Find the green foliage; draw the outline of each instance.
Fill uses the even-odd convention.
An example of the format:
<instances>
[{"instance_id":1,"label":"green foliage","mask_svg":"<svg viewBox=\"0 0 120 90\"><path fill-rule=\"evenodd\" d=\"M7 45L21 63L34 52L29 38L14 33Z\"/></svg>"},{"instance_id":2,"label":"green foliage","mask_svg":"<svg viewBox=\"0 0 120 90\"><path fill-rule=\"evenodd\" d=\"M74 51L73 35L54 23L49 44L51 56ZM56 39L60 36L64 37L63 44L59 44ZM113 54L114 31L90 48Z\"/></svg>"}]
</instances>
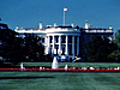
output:
<instances>
[{"instance_id":1,"label":"green foliage","mask_svg":"<svg viewBox=\"0 0 120 90\"><path fill-rule=\"evenodd\" d=\"M87 60L90 61L107 61L108 60L107 56L112 52L117 49L117 46L115 44L105 37L97 36L92 36L91 39L92 40L85 45L85 49L87 57Z\"/></svg>"},{"instance_id":2,"label":"green foliage","mask_svg":"<svg viewBox=\"0 0 120 90\"><path fill-rule=\"evenodd\" d=\"M108 55L109 60L114 61L120 61L120 30L117 30L117 32L115 34L114 44L115 42L118 47L119 48L115 50Z\"/></svg>"},{"instance_id":3,"label":"green foliage","mask_svg":"<svg viewBox=\"0 0 120 90\"><path fill-rule=\"evenodd\" d=\"M114 42L120 47L120 30L117 30L116 34L115 32L115 38Z\"/></svg>"},{"instance_id":4,"label":"green foliage","mask_svg":"<svg viewBox=\"0 0 120 90\"><path fill-rule=\"evenodd\" d=\"M35 35L27 34L26 33L24 38L15 36L19 34L17 33L16 32L9 29L4 29L6 30L0 30L0 58L3 58L1 59L0 60L3 61L17 62L26 61L39 61L41 57L42 59L44 52L44 47L41 42L40 43L41 38Z\"/></svg>"},{"instance_id":5,"label":"green foliage","mask_svg":"<svg viewBox=\"0 0 120 90\"><path fill-rule=\"evenodd\" d=\"M35 36L37 35L25 34L23 47L24 53L25 54L23 54L27 61L41 61L39 60L43 57L44 53L44 47L41 42L41 37Z\"/></svg>"},{"instance_id":6,"label":"green foliage","mask_svg":"<svg viewBox=\"0 0 120 90\"><path fill-rule=\"evenodd\" d=\"M109 53L108 58L112 61L120 61L120 51L118 50L113 51L110 55Z\"/></svg>"},{"instance_id":7,"label":"green foliage","mask_svg":"<svg viewBox=\"0 0 120 90\"><path fill-rule=\"evenodd\" d=\"M9 29L3 29L5 30L0 30L0 55L3 59L4 57L4 61L5 60L9 61L7 60L12 61L17 61L15 60L19 61L21 57L19 55L21 52L21 48L20 44L21 46L21 41L22 39L15 36L19 34Z\"/></svg>"}]
</instances>

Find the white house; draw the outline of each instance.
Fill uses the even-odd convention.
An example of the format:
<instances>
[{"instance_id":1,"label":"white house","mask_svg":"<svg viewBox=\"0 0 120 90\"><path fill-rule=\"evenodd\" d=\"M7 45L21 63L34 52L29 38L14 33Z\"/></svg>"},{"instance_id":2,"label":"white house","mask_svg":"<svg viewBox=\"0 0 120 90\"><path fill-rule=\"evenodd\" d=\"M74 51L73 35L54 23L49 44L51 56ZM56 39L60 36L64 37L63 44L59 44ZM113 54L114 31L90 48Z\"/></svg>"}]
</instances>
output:
<instances>
[{"instance_id":1,"label":"white house","mask_svg":"<svg viewBox=\"0 0 120 90\"><path fill-rule=\"evenodd\" d=\"M59 26L55 24L52 26L53 25L48 25L45 27L42 26L42 23L39 23L39 27L35 28L28 28L24 29L24 28L19 29L18 26L16 27L15 31L19 33L19 34L21 34L19 35L24 37L25 32L26 33L30 34L34 34L42 37L42 41L44 46L45 46L45 54L50 54L55 56L53 57L59 57L60 62L61 61L63 60L69 61L73 61L73 59L74 59L80 54L84 54L85 56L84 51L84 46L89 40L90 42L90 37L93 35L105 36L106 37L112 39L113 35L113 31L112 27L107 28L109 29L98 28L94 28L86 22L85 25L86 26L82 28L74 27L74 26L73 22L71 25L67 26Z\"/></svg>"},{"instance_id":2,"label":"white house","mask_svg":"<svg viewBox=\"0 0 120 90\"><path fill-rule=\"evenodd\" d=\"M51 54L55 56L55 57L59 57L61 61L62 60L66 60L71 61L79 54L80 48L80 29L75 28L73 24L73 23L69 26L57 26L55 23L53 26L49 25L46 25L48 26L44 28L42 25L42 23L40 23L39 26L39 28L35 28L25 29L24 28L20 29L17 27L16 27L15 31L19 33L21 35L19 36L24 36L25 33L34 34L42 37L42 41L44 46L45 46L45 54Z\"/></svg>"}]
</instances>

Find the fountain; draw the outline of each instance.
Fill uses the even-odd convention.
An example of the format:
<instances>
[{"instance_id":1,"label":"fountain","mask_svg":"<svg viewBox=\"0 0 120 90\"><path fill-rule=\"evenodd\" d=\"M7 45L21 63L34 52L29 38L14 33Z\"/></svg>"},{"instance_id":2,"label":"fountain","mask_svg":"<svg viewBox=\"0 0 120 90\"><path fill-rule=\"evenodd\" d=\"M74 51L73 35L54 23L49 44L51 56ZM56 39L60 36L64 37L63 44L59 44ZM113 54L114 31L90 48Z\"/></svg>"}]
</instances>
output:
<instances>
[{"instance_id":1,"label":"fountain","mask_svg":"<svg viewBox=\"0 0 120 90\"><path fill-rule=\"evenodd\" d=\"M54 57L52 65L52 69L57 69L58 68L58 64L57 57Z\"/></svg>"},{"instance_id":2,"label":"fountain","mask_svg":"<svg viewBox=\"0 0 120 90\"><path fill-rule=\"evenodd\" d=\"M67 72L68 67L67 63L64 68Z\"/></svg>"},{"instance_id":3,"label":"fountain","mask_svg":"<svg viewBox=\"0 0 120 90\"><path fill-rule=\"evenodd\" d=\"M24 69L25 67L24 68L23 63L21 63L20 66L21 69Z\"/></svg>"}]
</instances>

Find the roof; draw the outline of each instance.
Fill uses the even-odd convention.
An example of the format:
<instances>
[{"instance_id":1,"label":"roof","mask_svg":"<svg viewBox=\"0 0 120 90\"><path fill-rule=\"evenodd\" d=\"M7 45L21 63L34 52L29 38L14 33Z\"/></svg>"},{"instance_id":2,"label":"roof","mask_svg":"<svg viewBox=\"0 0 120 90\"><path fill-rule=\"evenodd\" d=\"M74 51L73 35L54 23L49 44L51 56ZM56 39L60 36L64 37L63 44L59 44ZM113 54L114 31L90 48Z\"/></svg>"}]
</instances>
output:
<instances>
[{"instance_id":1,"label":"roof","mask_svg":"<svg viewBox=\"0 0 120 90\"><path fill-rule=\"evenodd\" d=\"M57 26L54 28L72 28L72 26Z\"/></svg>"},{"instance_id":2,"label":"roof","mask_svg":"<svg viewBox=\"0 0 120 90\"><path fill-rule=\"evenodd\" d=\"M55 28L67 28L72 29L72 26L55 26ZM24 28L22 29L29 30L39 30L39 27L34 27L36 28ZM49 25L48 27L44 27L40 30L44 30L48 28L54 28L52 26L50 27Z\"/></svg>"},{"instance_id":3,"label":"roof","mask_svg":"<svg viewBox=\"0 0 120 90\"><path fill-rule=\"evenodd\" d=\"M109 30L105 28L89 28L87 29L83 28L79 28L82 30Z\"/></svg>"}]
</instances>

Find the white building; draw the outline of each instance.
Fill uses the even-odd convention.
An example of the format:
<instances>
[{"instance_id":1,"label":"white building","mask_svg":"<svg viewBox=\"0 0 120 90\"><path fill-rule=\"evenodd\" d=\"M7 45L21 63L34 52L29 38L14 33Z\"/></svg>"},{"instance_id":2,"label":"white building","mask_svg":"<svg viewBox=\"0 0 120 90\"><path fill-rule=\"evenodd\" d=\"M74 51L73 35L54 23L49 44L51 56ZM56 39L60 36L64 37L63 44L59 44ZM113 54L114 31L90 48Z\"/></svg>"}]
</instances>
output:
<instances>
[{"instance_id":1,"label":"white building","mask_svg":"<svg viewBox=\"0 0 120 90\"><path fill-rule=\"evenodd\" d=\"M42 23L39 23L39 27L37 28L29 28L25 29L23 28L19 29L18 26L16 27L15 31L19 33L20 35L24 36L25 33L32 34L34 34L42 37L42 41L44 46L45 46L45 54L51 54L51 56L58 57L59 57L60 62L61 61L73 61L73 59L77 58L75 57L79 55L83 57L85 56L85 52L84 45L91 40L91 36L96 35L109 38L112 42L113 36L113 28L111 26L107 29L103 28L93 28L91 24L90 26L88 22L86 22L85 25L86 26L81 28L77 27L74 27L74 26L73 22L71 25L67 26L59 26L55 24L52 26L53 25L48 25L45 27L42 26Z\"/></svg>"},{"instance_id":2,"label":"white building","mask_svg":"<svg viewBox=\"0 0 120 90\"><path fill-rule=\"evenodd\" d=\"M42 40L45 47L45 54L50 54L56 56L54 57L59 57L59 59L60 61L65 60L72 61L75 57L79 55L80 47L80 30L74 27L73 23L69 26L57 26L55 23L54 26L48 25L47 26L45 29L42 25L42 23L40 23L39 26L39 28L25 29L21 28L23 29L18 29L20 28L16 27L15 31L19 33L20 35L24 36L25 33L34 34L42 37L43 38Z\"/></svg>"}]
</instances>

